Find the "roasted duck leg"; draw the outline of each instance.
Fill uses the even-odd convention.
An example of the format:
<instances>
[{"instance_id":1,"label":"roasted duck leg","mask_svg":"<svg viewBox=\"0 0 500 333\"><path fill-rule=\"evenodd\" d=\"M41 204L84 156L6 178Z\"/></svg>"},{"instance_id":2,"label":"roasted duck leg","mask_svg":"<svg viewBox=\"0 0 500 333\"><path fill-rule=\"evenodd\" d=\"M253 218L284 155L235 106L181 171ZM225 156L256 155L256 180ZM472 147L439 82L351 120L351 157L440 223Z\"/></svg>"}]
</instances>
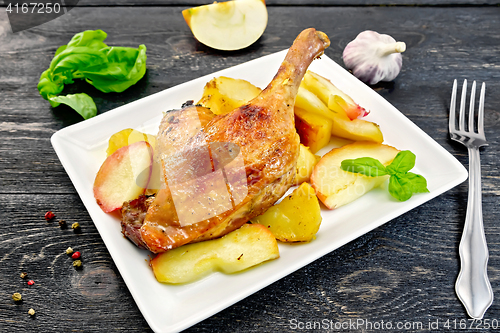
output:
<instances>
[{"instance_id":1,"label":"roasted duck leg","mask_svg":"<svg viewBox=\"0 0 500 333\"><path fill-rule=\"evenodd\" d=\"M216 238L238 228L252 218L263 213L279 199L293 185L299 149L299 138L294 125L294 100L303 76L311 62L322 54L324 50L330 43L328 37L323 33L311 28L300 33L289 50L275 77L261 94L244 106L238 108L227 114L213 117L203 107L193 106L166 113L159 128L157 149L166 188L160 190L148 208L147 212L134 241L156 253L163 252L184 244Z\"/></svg>"}]
</instances>

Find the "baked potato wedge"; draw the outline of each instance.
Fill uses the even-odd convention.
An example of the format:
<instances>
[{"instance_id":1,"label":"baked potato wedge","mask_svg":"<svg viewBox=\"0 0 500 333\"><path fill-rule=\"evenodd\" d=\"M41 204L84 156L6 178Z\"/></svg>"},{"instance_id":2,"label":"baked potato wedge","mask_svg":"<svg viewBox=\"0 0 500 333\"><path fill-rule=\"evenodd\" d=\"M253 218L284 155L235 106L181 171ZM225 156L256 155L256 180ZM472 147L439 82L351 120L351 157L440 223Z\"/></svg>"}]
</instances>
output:
<instances>
[{"instance_id":1,"label":"baked potato wedge","mask_svg":"<svg viewBox=\"0 0 500 333\"><path fill-rule=\"evenodd\" d=\"M310 149L302 144L300 144L299 156L297 162L296 172L297 172L296 176L296 180L295 185L299 185L304 182L308 182L313 171L314 167L320 159L320 156L314 155L310 150Z\"/></svg>"},{"instance_id":2,"label":"baked potato wedge","mask_svg":"<svg viewBox=\"0 0 500 333\"><path fill-rule=\"evenodd\" d=\"M301 144L308 147L311 153L315 153L328 144L330 140L332 131L332 122L330 119L311 112L306 111L296 106L294 109L295 115L295 125L297 132L299 135Z\"/></svg>"},{"instance_id":3,"label":"baked potato wedge","mask_svg":"<svg viewBox=\"0 0 500 333\"><path fill-rule=\"evenodd\" d=\"M210 109L216 115L228 113L236 108L245 104L258 95L262 90L245 80L221 76L212 79L205 85L202 97L197 104L199 104Z\"/></svg>"},{"instance_id":4,"label":"baked potato wedge","mask_svg":"<svg viewBox=\"0 0 500 333\"><path fill-rule=\"evenodd\" d=\"M322 219L320 211L320 206L314 190L309 184L304 182L288 196L284 198L277 204L268 209L265 213L252 219L252 223L258 223L268 228L279 241L286 242L307 242L313 240L320 227Z\"/></svg>"},{"instance_id":5,"label":"baked potato wedge","mask_svg":"<svg viewBox=\"0 0 500 333\"><path fill-rule=\"evenodd\" d=\"M108 147L106 151L108 157L112 154L117 150L121 148L132 144L136 142L144 141L148 142L154 150L156 143L156 135L147 134L131 128L127 128L113 134L110 138L108 142Z\"/></svg>"}]
</instances>

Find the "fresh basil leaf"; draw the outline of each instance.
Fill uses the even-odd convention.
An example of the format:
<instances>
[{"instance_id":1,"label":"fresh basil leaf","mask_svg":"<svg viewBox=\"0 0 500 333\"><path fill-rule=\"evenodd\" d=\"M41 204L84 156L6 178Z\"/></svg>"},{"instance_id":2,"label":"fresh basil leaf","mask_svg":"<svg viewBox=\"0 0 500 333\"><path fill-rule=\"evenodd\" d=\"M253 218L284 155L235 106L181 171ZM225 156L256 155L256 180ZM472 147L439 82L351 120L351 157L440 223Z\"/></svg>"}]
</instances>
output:
<instances>
[{"instance_id":1,"label":"fresh basil leaf","mask_svg":"<svg viewBox=\"0 0 500 333\"><path fill-rule=\"evenodd\" d=\"M59 47L56 51L54 55L54 57L55 57L62 52L67 48L67 45L63 45Z\"/></svg>"},{"instance_id":2,"label":"fresh basil leaf","mask_svg":"<svg viewBox=\"0 0 500 333\"><path fill-rule=\"evenodd\" d=\"M387 175L385 167L381 162L376 159L369 157L362 157L355 159L346 159L341 162L341 169L345 171L362 174L366 176L372 177L376 177L380 176Z\"/></svg>"},{"instance_id":3,"label":"fresh basil leaf","mask_svg":"<svg viewBox=\"0 0 500 333\"><path fill-rule=\"evenodd\" d=\"M107 47L107 46L103 41L107 38L107 34L103 31L99 29L95 30L87 30L80 33L75 34L67 45L68 47L72 47L85 46L100 49Z\"/></svg>"},{"instance_id":4,"label":"fresh basil leaf","mask_svg":"<svg viewBox=\"0 0 500 333\"><path fill-rule=\"evenodd\" d=\"M82 68L99 65L107 63L107 59L106 54L102 49L95 49L88 47L74 47L70 48L68 47L55 58L51 65L50 69L52 73L56 73L63 72L69 70L78 70Z\"/></svg>"},{"instance_id":5,"label":"fresh basil leaf","mask_svg":"<svg viewBox=\"0 0 500 333\"><path fill-rule=\"evenodd\" d=\"M409 172L404 176L411 185L412 191L414 193L425 193L430 191L427 188L427 183L426 179L422 176L421 175L410 172Z\"/></svg>"},{"instance_id":6,"label":"fresh basil leaf","mask_svg":"<svg viewBox=\"0 0 500 333\"><path fill-rule=\"evenodd\" d=\"M144 75L146 71L146 49L145 45L140 45L137 49L125 47L111 47L103 50L106 55L107 61L105 64L84 69L80 71L89 83L98 89L104 92L122 92L139 81Z\"/></svg>"},{"instance_id":7,"label":"fresh basil leaf","mask_svg":"<svg viewBox=\"0 0 500 333\"><path fill-rule=\"evenodd\" d=\"M54 96L49 98L49 101L64 104L69 106L79 113L84 119L88 119L95 116L97 113L97 108L92 98L88 95L84 93L78 94L69 94L65 96Z\"/></svg>"},{"instance_id":8,"label":"fresh basil leaf","mask_svg":"<svg viewBox=\"0 0 500 333\"><path fill-rule=\"evenodd\" d=\"M376 159L368 157L364 157L355 159L346 159L341 162L341 169L345 171L357 173L373 177L386 175L390 175L388 189L391 195L399 201L405 201L411 198L414 193L418 193L429 192L426 179L422 176L408 171L414 167L416 158L412 152L408 151L401 151L396 156L392 163L386 167Z\"/></svg>"},{"instance_id":9,"label":"fresh basil leaf","mask_svg":"<svg viewBox=\"0 0 500 333\"><path fill-rule=\"evenodd\" d=\"M390 165L387 166L387 172L392 175L398 173L406 173L414 167L416 158L415 154L408 150L400 151L396 156Z\"/></svg>"},{"instance_id":10,"label":"fresh basil leaf","mask_svg":"<svg viewBox=\"0 0 500 333\"><path fill-rule=\"evenodd\" d=\"M91 98L85 94L58 96L63 90L65 84L73 83L73 79L85 79L95 87L104 92L121 92L133 85L143 77L146 71L146 47L142 44L137 49L126 47L108 47L104 42L107 36L103 30L87 30L73 36L69 43L58 48L51 62L49 69L42 73L38 85L39 91L43 98L49 101L52 107L56 107L61 103L66 104L74 109L86 119L95 116L97 112L95 104Z\"/></svg>"},{"instance_id":11,"label":"fresh basil leaf","mask_svg":"<svg viewBox=\"0 0 500 333\"><path fill-rule=\"evenodd\" d=\"M388 189L390 194L395 198L400 201L405 201L411 198L413 193L411 183L404 177L400 177L397 175L391 175L389 181L389 185Z\"/></svg>"},{"instance_id":12,"label":"fresh basil leaf","mask_svg":"<svg viewBox=\"0 0 500 333\"><path fill-rule=\"evenodd\" d=\"M50 76L50 69L44 71L41 76L38 83L37 87L41 96L45 99L48 100L50 95L51 96L57 95L61 93L64 87L64 85L60 82L53 80Z\"/></svg>"}]
</instances>

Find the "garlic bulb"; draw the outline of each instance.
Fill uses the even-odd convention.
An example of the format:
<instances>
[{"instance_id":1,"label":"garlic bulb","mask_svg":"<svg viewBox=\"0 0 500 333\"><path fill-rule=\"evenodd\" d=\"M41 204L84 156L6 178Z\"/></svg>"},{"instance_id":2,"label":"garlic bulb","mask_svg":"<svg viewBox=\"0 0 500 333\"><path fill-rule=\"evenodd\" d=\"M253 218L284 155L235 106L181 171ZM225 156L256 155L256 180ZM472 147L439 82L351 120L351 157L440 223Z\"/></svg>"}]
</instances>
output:
<instances>
[{"instance_id":1,"label":"garlic bulb","mask_svg":"<svg viewBox=\"0 0 500 333\"><path fill-rule=\"evenodd\" d=\"M401 52L405 51L407 45L403 42L398 42L392 37L386 34L380 34L374 31L367 30L362 32L352 41L345 47L343 54L343 60L347 68L351 70L356 77L367 84L375 84L381 81L391 81L396 78L400 71L402 66L402 59Z\"/></svg>"}]
</instances>

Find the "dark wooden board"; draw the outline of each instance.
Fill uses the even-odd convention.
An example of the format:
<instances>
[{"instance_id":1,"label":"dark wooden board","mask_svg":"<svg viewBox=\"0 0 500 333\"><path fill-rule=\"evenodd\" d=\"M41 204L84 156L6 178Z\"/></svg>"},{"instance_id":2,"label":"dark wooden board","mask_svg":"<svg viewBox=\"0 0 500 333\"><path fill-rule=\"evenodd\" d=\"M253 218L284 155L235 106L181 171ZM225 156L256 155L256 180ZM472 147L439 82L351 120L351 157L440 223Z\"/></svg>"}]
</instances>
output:
<instances>
[{"instance_id":1,"label":"dark wooden board","mask_svg":"<svg viewBox=\"0 0 500 333\"><path fill-rule=\"evenodd\" d=\"M312 1L296 0L267 0L265 5L272 6L359 6L386 5L395 5L412 6L416 5L433 6L489 5L499 5L498 1L492 0L420 0L416 1L408 0L316 0ZM102 1L94 0L81 0L78 5L91 5L95 6L110 5L161 5L174 6L178 5L183 6L195 6L209 4L213 1L191 0L176 0L172 1L164 0L150 0L146 1L134 0L106 0Z\"/></svg>"},{"instance_id":2,"label":"dark wooden board","mask_svg":"<svg viewBox=\"0 0 500 333\"><path fill-rule=\"evenodd\" d=\"M265 0L267 6L396 6L464 6L495 6L500 3L496 0L406 0L316 0L312 1L296 0ZM198 6L213 3L213 1L193 0L101 0L79 0L76 6L168 6ZM8 6L10 0L0 0L0 6ZM67 6L73 2L65 1ZM17 2L11 1L15 4Z\"/></svg>"},{"instance_id":3,"label":"dark wooden board","mask_svg":"<svg viewBox=\"0 0 500 333\"><path fill-rule=\"evenodd\" d=\"M486 135L491 145L482 150L484 222L490 249L489 273L495 294L499 298L500 264L499 194L500 180L498 146L500 138L500 76L498 55L500 51L500 7L421 8L417 7L269 7L269 25L263 37L248 49L232 53L213 51L194 41L179 12L185 7L90 7L76 8L58 19L32 29L12 34L7 21L0 15L0 185L0 329L11 332L76 332L119 331L143 332L149 330L105 246L50 144L50 136L57 130L81 121L71 110L61 107L53 109L38 94L36 87L40 73L47 68L56 49L82 30L100 28L107 32L109 45L136 46L143 42L148 48L148 70L145 78L123 94L103 94L84 84L68 89L82 89L94 97L100 113L209 73L287 48L301 29L312 26L329 34L333 44L325 53L340 64L342 50L361 30L370 29L389 34L407 43L402 72L393 83L377 86L379 93L467 166L467 150L449 140L447 132L447 117L452 80L474 79L487 82L486 105ZM289 320L346 322L362 319L374 322L423 322L423 329L407 331L428 331L429 322L467 319L466 314L453 289L459 266L457 251L465 214L468 187L465 183L350 243L193 327L187 331L293 331ZM82 251L84 268L76 271L64 251L69 246ZM76 234L70 229L60 230L57 219L81 223L83 232ZM500 320L500 307L496 301L487 313L485 318ZM48 223L42 218L47 209L56 212L56 220ZM36 284L30 287L18 275L25 270ZM15 291L23 294L23 304L15 304L10 297ZM27 313L29 307L38 311L33 319Z\"/></svg>"}]
</instances>

